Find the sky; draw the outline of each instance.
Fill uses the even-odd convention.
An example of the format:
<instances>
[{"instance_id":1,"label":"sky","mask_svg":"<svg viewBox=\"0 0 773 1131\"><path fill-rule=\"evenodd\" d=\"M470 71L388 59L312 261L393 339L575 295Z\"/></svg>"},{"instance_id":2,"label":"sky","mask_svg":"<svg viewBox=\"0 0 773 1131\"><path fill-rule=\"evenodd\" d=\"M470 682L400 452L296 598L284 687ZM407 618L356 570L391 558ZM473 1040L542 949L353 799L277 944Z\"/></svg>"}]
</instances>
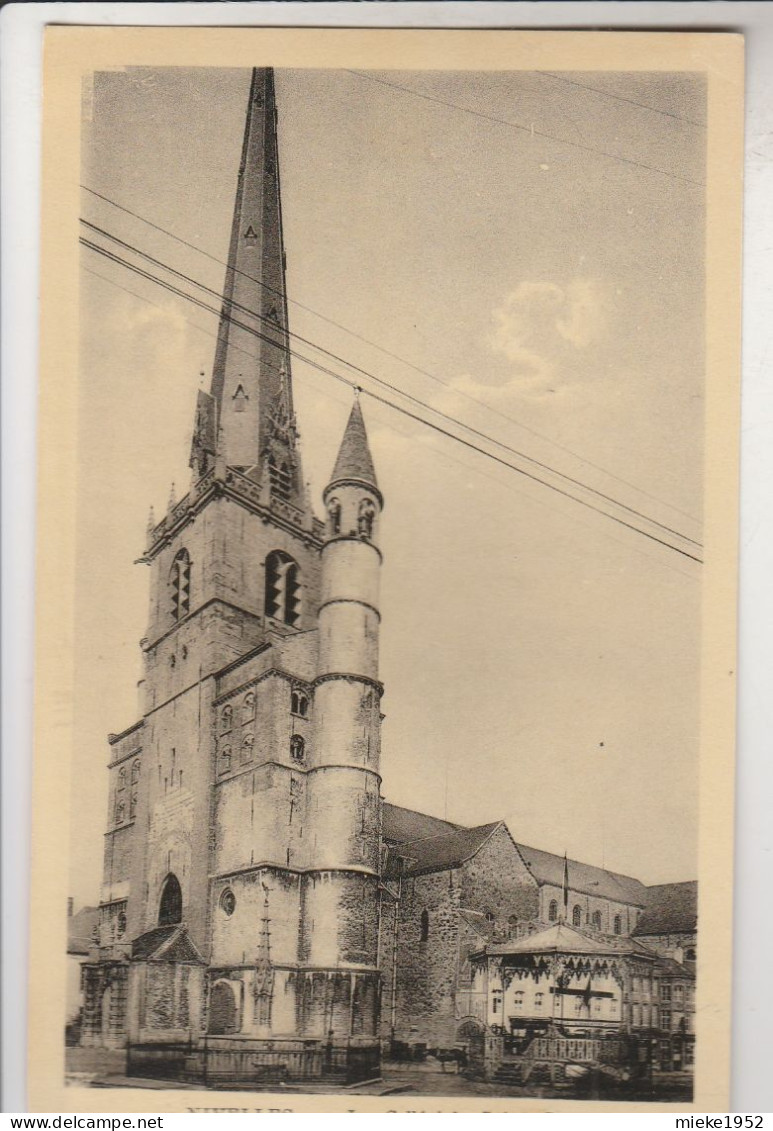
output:
<instances>
[{"instance_id":1,"label":"sky","mask_svg":"<svg viewBox=\"0 0 773 1131\"><path fill-rule=\"evenodd\" d=\"M276 74L282 195L291 330L396 387L472 428L623 503L694 541L689 542L608 503L603 508L699 556L702 512L705 92L699 75L634 73L280 71ZM367 395L374 382L302 345L297 347L364 387L363 408L386 507L382 527L383 795L389 800L469 825L505 818L516 840L658 882L694 878L697 862L700 564L378 403ZM216 318L84 248L81 281L76 711L73 789L72 892L78 904L97 900L107 796L107 735L133 724L148 599L147 568L138 564L150 505L161 518L174 480L178 498L185 492L196 389L210 381ZM222 285L249 82L248 71L168 68L98 73L84 92L83 183L144 219L83 192L84 217L216 290ZM352 401L346 385L295 359L292 372L304 464L318 511ZM451 429L565 488L570 485L475 434Z\"/></svg>"}]
</instances>

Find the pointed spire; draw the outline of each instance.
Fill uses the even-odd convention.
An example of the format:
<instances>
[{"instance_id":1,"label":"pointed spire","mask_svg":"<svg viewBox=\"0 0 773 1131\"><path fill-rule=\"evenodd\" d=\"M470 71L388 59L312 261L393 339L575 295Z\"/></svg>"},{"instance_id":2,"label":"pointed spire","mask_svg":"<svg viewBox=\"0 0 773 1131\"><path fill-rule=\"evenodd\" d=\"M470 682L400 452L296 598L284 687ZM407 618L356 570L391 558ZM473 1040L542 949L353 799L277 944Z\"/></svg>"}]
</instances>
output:
<instances>
[{"instance_id":1,"label":"pointed spire","mask_svg":"<svg viewBox=\"0 0 773 1131\"><path fill-rule=\"evenodd\" d=\"M148 536L151 536L156 524L155 520L154 507L151 505L149 509L147 524L146 528Z\"/></svg>"},{"instance_id":2,"label":"pointed spire","mask_svg":"<svg viewBox=\"0 0 773 1131\"><path fill-rule=\"evenodd\" d=\"M375 470L369 446L366 428L360 405L358 391L355 391L354 401L330 482L325 493L343 481L354 481L372 489L381 501L381 495L378 487Z\"/></svg>"},{"instance_id":3,"label":"pointed spire","mask_svg":"<svg viewBox=\"0 0 773 1131\"><path fill-rule=\"evenodd\" d=\"M208 450L217 437L217 452L228 466L240 468L257 478L267 455L271 454L279 467L283 462L293 469L293 482L303 484L294 426L278 159L277 120L273 69L257 67L252 73L221 312L210 394L202 394L198 410L200 440L194 443L192 466L209 468L214 457ZM291 501L300 506L300 490ZM211 409L204 398L211 397Z\"/></svg>"},{"instance_id":4,"label":"pointed spire","mask_svg":"<svg viewBox=\"0 0 773 1131\"><path fill-rule=\"evenodd\" d=\"M175 506L177 501L176 496L176 492L174 480L171 485L168 503L168 510L170 510Z\"/></svg>"}]
</instances>

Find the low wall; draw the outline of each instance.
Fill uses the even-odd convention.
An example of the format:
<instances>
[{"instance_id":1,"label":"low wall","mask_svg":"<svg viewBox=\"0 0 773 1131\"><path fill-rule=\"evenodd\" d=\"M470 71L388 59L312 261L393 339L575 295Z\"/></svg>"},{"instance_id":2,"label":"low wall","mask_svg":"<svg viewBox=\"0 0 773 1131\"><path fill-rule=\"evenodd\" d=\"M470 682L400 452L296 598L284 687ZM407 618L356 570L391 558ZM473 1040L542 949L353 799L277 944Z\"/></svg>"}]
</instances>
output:
<instances>
[{"instance_id":1,"label":"low wall","mask_svg":"<svg viewBox=\"0 0 773 1131\"><path fill-rule=\"evenodd\" d=\"M348 1043L335 1043L298 1039L277 1040L230 1037L207 1037L195 1042L131 1044L127 1051L127 1072L129 1076L179 1080L211 1087L253 1087L285 1081L326 1080L354 1084L380 1075L380 1048L377 1040L352 1038Z\"/></svg>"}]
</instances>

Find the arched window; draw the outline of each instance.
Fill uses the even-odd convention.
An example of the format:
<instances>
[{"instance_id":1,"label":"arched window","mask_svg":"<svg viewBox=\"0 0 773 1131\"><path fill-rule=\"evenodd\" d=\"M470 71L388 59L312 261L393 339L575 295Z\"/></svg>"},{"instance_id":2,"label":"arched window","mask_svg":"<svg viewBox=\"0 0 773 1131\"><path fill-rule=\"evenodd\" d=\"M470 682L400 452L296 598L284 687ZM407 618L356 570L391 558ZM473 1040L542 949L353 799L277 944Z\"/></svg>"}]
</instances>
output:
<instances>
[{"instance_id":1,"label":"arched window","mask_svg":"<svg viewBox=\"0 0 773 1131\"><path fill-rule=\"evenodd\" d=\"M548 917L549 921L553 922L557 920L558 916L558 904L556 900L551 900L549 904L548 913Z\"/></svg>"},{"instance_id":2,"label":"arched window","mask_svg":"<svg viewBox=\"0 0 773 1131\"><path fill-rule=\"evenodd\" d=\"M305 743L302 736L296 734L291 737L290 748L291 758L296 762L303 763L305 755Z\"/></svg>"},{"instance_id":3,"label":"arched window","mask_svg":"<svg viewBox=\"0 0 773 1131\"><path fill-rule=\"evenodd\" d=\"M224 774L230 771L232 760L232 754L231 747L227 745L221 750L219 758L219 773Z\"/></svg>"},{"instance_id":4,"label":"arched window","mask_svg":"<svg viewBox=\"0 0 773 1131\"><path fill-rule=\"evenodd\" d=\"M429 935L429 914L426 908L422 910L420 918L420 942L427 942Z\"/></svg>"},{"instance_id":5,"label":"arched window","mask_svg":"<svg viewBox=\"0 0 773 1131\"><path fill-rule=\"evenodd\" d=\"M361 538L368 539L372 537L376 511L375 506L371 499L365 498L360 502L358 513L358 531Z\"/></svg>"},{"instance_id":6,"label":"arched window","mask_svg":"<svg viewBox=\"0 0 773 1131\"><path fill-rule=\"evenodd\" d=\"M171 873L165 879L161 892L159 907L158 926L164 926L177 924L182 921L182 911L183 905L181 888L176 876Z\"/></svg>"},{"instance_id":7,"label":"arched window","mask_svg":"<svg viewBox=\"0 0 773 1131\"><path fill-rule=\"evenodd\" d=\"M240 762L243 764L247 763L253 758L254 735L249 734L244 737L241 748L240 755Z\"/></svg>"},{"instance_id":8,"label":"arched window","mask_svg":"<svg viewBox=\"0 0 773 1131\"><path fill-rule=\"evenodd\" d=\"M600 931L601 929L601 912L597 910L593 913L592 918L592 924L593 928Z\"/></svg>"},{"instance_id":9,"label":"arched window","mask_svg":"<svg viewBox=\"0 0 773 1131\"><path fill-rule=\"evenodd\" d=\"M242 703L241 714L243 722L251 721L255 716L255 709L256 699L254 691L249 691L245 696Z\"/></svg>"},{"instance_id":10,"label":"arched window","mask_svg":"<svg viewBox=\"0 0 773 1131\"><path fill-rule=\"evenodd\" d=\"M296 562L288 555L282 551L273 551L265 560L265 616L281 621L293 628L299 623L301 600L300 571Z\"/></svg>"},{"instance_id":11,"label":"arched window","mask_svg":"<svg viewBox=\"0 0 773 1131\"><path fill-rule=\"evenodd\" d=\"M138 794L136 790L131 793L129 808L129 820L135 820L138 801Z\"/></svg>"},{"instance_id":12,"label":"arched window","mask_svg":"<svg viewBox=\"0 0 773 1131\"><path fill-rule=\"evenodd\" d=\"M232 729L233 719L233 710L230 705L226 705L221 711L220 720L220 734L228 733Z\"/></svg>"},{"instance_id":13,"label":"arched window","mask_svg":"<svg viewBox=\"0 0 773 1131\"><path fill-rule=\"evenodd\" d=\"M120 938L124 936L126 931L127 921L126 913L122 908L118 913L116 919L116 927L117 937Z\"/></svg>"},{"instance_id":14,"label":"arched window","mask_svg":"<svg viewBox=\"0 0 773 1131\"><path fill-rule=\"evenodd\" d=\"M218 980L212 988L209 1004L209 1022L208 1029L211 1034L230 1034L238 1031L238 1013L237 1004L233 988L228 982Z\"/></svg>"},{"instance_id":15,"label":"arched window","mask_svg":"<svg viewBox=\"0 0 773 1131\"><path fill-rule=\"evenodd\" d=\"M581 925L582 919L582 911L580 905L575 905L573 909L572 916L572 922L573 926L578 927Z\"/></svg>"},{"instance_id":16,"label":"arched window","mask_svg":"<svg viewBox=\"0 0 773 1131\"><path fill-rule=\"evenodd\" d=\"M302 717L306 717L308 713L308 697L301 691L293 690L291 697L291 712Z\"/></svg>"},{"instance_id":17,"label":"arched window","mask_svg":"<svg viewBox=\"0 0 773 1131\"><path fill-rule=\"evenodd\" d=\"M613 928L614 934L618 935L621 934L622 926L622 922L621 917L618 915L614 917Z\"/></svg>"},{"instance_id":18,"label":"arched window","mask_svg":"<svg viewBox=\"0 0 773 1131\"><path fill-rule=\"evenodd\" d=\"M190 609L191 562L187 550L181 549L174 559L170 573L170 590L171 612L174 620L179 620L186 616Z\"/></svg>"},{"instance_id":19,"label":"arched window","mask_svg":"<svg viewBox=\"0 0 773 1131\"><path fill-rule=\"evenodd\" d=\"M685 961L694 962L696 961L696 952L695 948L688 948L685 952Z\"/></svg>"},{"instance_id":20,"label":"arched window","mask_svg":"<svg viewBox=\"0 0 773 1131\"><path fill-rule=\"evenodd\" d=\"M120 791L126 787L127 778L126 767L121 767L118 774L117 787Z\"/></svg>"},{"instance_id":21,"label":"arched window","mask_svg":"<svg viewBox=\"0 0 773 1131\"><path fill-rule=\"evenodd\" d=\"M341 503L337 497L332 497L327 504L327 510L331 535L336 535L340 533L341 523Z\"/></svg>"},{"instance_id":22,"label":"arched window","mask_svg":"<svg viewBox=\"0 0 773 1131\"><path fill-rule=\"evenodd\" d=\"M126 806L123 799L118 799L115 812L115 818L116 824L121 824L125 820L126 814Z\"/></svg>"},{"instance_id":23,"label":"arched window","mask_svg":"<svg viewBox=\"0 0 773 1131\"><path fill-rule=\"evenodd\" d=\"M508 921L508 938L513 939L517 937L518 917L514 914L509 916Z\"/></svg>"},{"instance_id":24,"label":"arched window","mask_svg":"<svg viewBox=\"0 0 773 1131\"><path fill-rule=\"evenodd\" d=\"M138 783L140 777L141 763L139 759L137 759L132 763L131 776L131 784L133 785Z\"/></svg>"}]
</instances>

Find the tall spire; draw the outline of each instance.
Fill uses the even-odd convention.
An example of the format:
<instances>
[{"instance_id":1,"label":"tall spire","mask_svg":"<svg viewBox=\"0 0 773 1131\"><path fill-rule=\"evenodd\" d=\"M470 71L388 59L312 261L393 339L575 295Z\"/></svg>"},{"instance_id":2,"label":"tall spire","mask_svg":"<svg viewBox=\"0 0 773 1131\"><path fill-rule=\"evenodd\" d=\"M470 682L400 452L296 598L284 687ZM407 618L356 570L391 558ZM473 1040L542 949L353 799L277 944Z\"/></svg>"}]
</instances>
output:
<instances>
[{"instance_id":1,"label":"tall spire","mask_svg":"<svg viewBox=\"0 0 773 1131\"><path fill-rule=\"evenodd\" d=\"M271 68L253 69L237 187L220 322L210 392L199 392L191 459L196 474L204 474L218 453L226 464L260 479L263 469L269 470L283 497L297 503L302 496L303 482L297 447L291 383L284 252L281 215L274 74Z\"/></svg>"},{"instance_id":2,"label":"tall spire","mask_svg":"<svg viewBox=\"0 0 773 1131\"><path fill-rule=\"evenodd\" d=\"M358 394L356 394L331 478L325 493L340 483L350 482L373 489L380 498L376 475Z\"/></svg>"}]
</instances>

